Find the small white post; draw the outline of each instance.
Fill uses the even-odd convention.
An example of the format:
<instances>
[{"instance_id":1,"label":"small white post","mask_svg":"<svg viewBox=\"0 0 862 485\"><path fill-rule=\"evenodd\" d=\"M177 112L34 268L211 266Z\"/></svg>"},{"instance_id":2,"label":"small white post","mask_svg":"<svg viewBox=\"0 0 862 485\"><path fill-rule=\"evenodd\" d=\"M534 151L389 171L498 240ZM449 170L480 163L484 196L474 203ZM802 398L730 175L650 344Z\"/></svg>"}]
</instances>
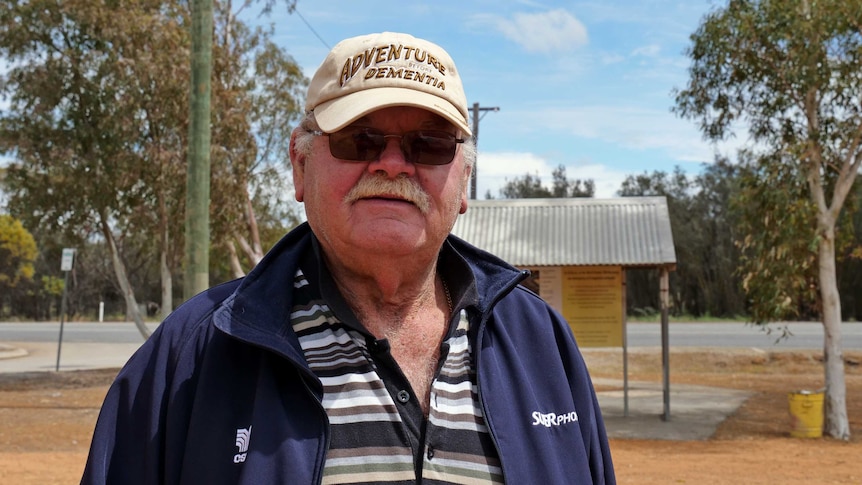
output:
<instances>
[{"instance_id":1,"label":"small white post","mask_svg":"<svg viewBox=\"0 0 862 485\"><path fill-rule=\"evenodd\" d=\"M101 324L103 322L104 316L104 301L100 301L99 306L99 316L98 320Z\"/></svg>"}]
</instances>

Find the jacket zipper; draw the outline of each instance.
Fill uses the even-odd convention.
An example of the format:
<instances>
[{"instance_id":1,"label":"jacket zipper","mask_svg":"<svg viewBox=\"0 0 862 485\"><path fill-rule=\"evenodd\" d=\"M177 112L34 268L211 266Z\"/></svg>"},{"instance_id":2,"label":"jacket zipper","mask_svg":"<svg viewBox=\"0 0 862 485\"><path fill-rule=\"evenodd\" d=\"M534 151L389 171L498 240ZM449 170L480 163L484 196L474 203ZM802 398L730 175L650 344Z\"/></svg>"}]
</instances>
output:
<instances>
[{"instance_id":1,"label":"jacket zipper","mask_svg":"<svg viewBox=\"0 0 862 485\"><path fill-rule=\"evenodd\" d=\"M475 353L477 389L480 403L490 436L500 460L500 465L504 483L506 482L506 474L504 468L505 464L500 449L496 434L490 420L490 416L487 409L481 382L481 375L479 367L479 354L483 338L485 327L496 305L503 297L507 295L519 284L529 276L530 272L523 269L518 277L500 291L491 302L486 311L479 316L479 325L476 336L476 346Z\"/></svg>"},{"instance_id":2,"label":"jacket zipper","mask_svg":"<svg viewBox=\"0 0 862 485\"><path fill-rule=\"evenodd\" d=\"M331 425L321 401L310 387L307 379L303 375L305 369L299 366L296 370L308 394L312 396L318 405L318 410L321 416L325 426L324 433L324 441L322 449L322 456L320 456L319 465L315 471L316 478L315 483L318 485L322 484L323 469L324 471L327 450L329 449L331 436ZM314 376L315 380L318 377ZM292 359L286 359L290 361Z\"/></svg>"}]
</instances>

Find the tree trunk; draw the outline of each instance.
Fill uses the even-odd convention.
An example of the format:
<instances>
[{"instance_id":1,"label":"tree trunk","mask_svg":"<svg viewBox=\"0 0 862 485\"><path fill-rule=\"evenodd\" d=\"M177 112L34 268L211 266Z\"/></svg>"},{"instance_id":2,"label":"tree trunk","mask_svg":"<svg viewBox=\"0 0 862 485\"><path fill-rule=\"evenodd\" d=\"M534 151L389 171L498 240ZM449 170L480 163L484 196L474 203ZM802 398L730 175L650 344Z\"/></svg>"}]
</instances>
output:
<instances>
[{"instance_id":1,"label":"tree trunk","mask_svg":"<svg viewBox=\"0 0 862 485\"><path fill-rule=\"evenodd\" d=\"M235 278L240 278L246 275L243 270L235 247L233 242L228 242L227 247L229 251L230 259L229 257L230 267Z\"/></svg>"},{"instance_id":2,"label":"tree trunk","mask_svg":"<svg viewBox=\"0 0 862 485\"><path fill-rule=\"evenodd\" d=\"M244 243L243 248L251 260L253 265L257 265L263 258L263 252L260 240L259 230L254 209L250 195L248 191L247 183L244 191L245 199L245 214L251 242L251 246L244 240L240 240L241 244Z\"/></svg>"},{"instance_id":3,"label":"tree trunk","mask_svg":"<svg viewBox=\"0 0 862 485\"><path fill-rule=\"evenodd\" d=\"M173 298L172 275L168 262L169 246L169 228L168 224L167 211L163 197L161 197L160 206L160 235L161 239L160 250L160 266L161 292L160 320L164 320L172 311Z\"/></svg>"},{"instance_id":4,"label":"tree trunk","mask_svg":"<svg viewBox=\"0 0 862 485\"><path fill-rule=\"evenodd\" d=\"M119 255L115 240L105 217L101 214L100 220L100 224L104 236L108 245L115 273L126 303L127 314L131 316L135 324L142 336L146 339L150 336L150 332L144 322L135 297L134 292L128 279L125 267Z\"/></svg>"},{"instance_id":5,"label":"tree trunk","mask_svg":"<svg viewBox=\"0 0 862 485\"><path fill-rule=\"evenodd\" d=\"M846 405L846 391L845 374L841 332L841 308L836 275L834 237L834 224L821 232L822 238L819 245L819 278L824 331L824 361L826 389L824 403L824 433L836 439L850 440L850 430Z\"/></svg>"},{"instance_id":6,"label":"tree trunk","mask_svg":"<svg viewBox=\"0 0 862 485\"><path fill-rule=\"evenodd\" d=\"M167 252L165 248L162 248L160 257L161 292L160 319L163 320L172 312L173 295L172 276L170 269L167 263Z\"/></svg>"}]
</instances>

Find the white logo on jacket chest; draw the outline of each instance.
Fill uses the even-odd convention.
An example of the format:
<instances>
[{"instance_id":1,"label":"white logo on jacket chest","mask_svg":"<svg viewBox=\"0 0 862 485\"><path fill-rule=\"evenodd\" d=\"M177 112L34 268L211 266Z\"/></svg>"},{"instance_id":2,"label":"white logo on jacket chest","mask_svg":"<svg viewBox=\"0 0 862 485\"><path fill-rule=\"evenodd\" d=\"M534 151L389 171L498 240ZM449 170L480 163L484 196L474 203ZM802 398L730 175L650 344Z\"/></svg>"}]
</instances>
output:
<instances>
[{"instance_id":1,"label":"white logo on jacket chest","mask_svg":"<svg viewBox=\"0 0 862 485\"><path fill-rule=\"evenodd\" d=\"M239 453L234 456L234 463L240 463L245 462L250 441L252 426L247 427L249 428L243 429L241 428L236 430L236 441L235 443L238 449Z\"/></svg>"},{"instance_id":2,"label":"white logo on jacket chest","mask_svg":"<svg viewBox=\"0 0 862 485\"><path fill-rule=\"evenodd\" d=\"M562 414L550 413L542 413L538 411L534 411L532 414L533 421L531 425L536 426L541 425L549 428L553 426L558 426L570 423L578 422L578 414L574 411Z\"/></svg>"}]
</instances>

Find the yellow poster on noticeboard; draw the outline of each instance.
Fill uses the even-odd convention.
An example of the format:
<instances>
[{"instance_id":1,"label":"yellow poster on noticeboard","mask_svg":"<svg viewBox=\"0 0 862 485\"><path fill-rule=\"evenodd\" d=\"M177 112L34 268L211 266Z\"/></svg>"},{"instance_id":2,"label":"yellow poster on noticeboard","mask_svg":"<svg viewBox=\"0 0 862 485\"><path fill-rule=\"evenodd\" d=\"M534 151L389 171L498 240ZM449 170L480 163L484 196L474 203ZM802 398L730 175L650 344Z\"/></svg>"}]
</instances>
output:
<instances>
[{"instance_id":1,"label":"yellow poster on noticeboard","mask_svg":"<svg viewBox=\"0 0 862 485\"><path fill-rule=\"evenodd\" d=\"M622 268L618 266L562 266L562 313L571 327L580 347L623 347Z\"/></svg>"},{"instance_id":2,"label":"yellow poster on noticeboard","mask_svg":"<svg viewBox=\"0 0 862 485\"><path fill-rule=\"evenodd\" d=\"M533 277L524 284L537 292L546 302L562 314L569 323L580 347L623 347L623 306L622 268L618 266L557 266L555 267L536 267L530 268Z\"/></svg>"}]
</instances>

